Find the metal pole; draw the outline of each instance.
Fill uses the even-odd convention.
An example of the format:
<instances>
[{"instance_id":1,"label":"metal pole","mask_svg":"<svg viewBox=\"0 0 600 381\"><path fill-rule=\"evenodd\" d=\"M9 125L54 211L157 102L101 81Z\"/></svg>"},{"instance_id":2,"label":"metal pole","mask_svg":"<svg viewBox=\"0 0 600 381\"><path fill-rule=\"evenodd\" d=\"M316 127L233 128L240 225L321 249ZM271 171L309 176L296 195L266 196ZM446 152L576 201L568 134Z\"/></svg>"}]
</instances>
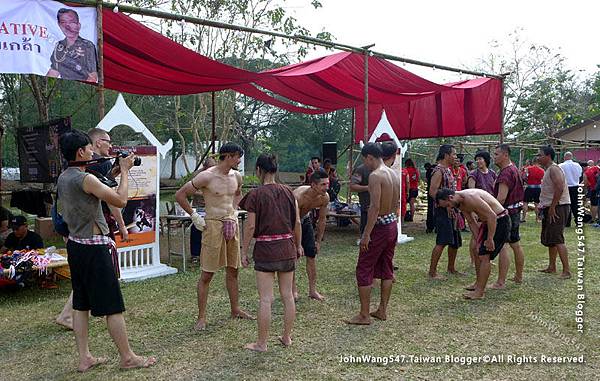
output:
<instances>
[{"instance_id":1,"label":"metal pole","mask_svg":"<svg viewBox=\"0 0 600 381\"><path fill-rule=\"evenodd\" d=\"M102 17L103 7L101 1L96 1L97 23L97 34L98 56L98 63L97 67L98 73L98 85L97 89L98 95L98 111L100 120L104 118L105 114L104 80L103 63L103 26Z\"/></svg>"},{"instance_id":2,"label":"metal pole","mask_svg":"<svg viewBox=\"0 0 600 381\"><path fill-rule=\"evenodd\" d=\"M211 92L212 115L211 126L211 138L212 154L215 154L216 150L215 144L216 138L216 121L215 100L215 92Z\"/></svg>"},{"instance_id":3,"label":"metal pole","mask_svg":"<svg viewBox=\"0 0 600 381\"><path fill-rule=\"evenodd\" d=\"M293 35L226 23L213 21L201 18L142 8L124 4L119 4L119 11L127 13L149 16L178 21L184 20L185 22L224 29L241 31L266 35L294 40L301 42L306 43L353 52L364 53L366 49L346 44L338 43L308 36L298 35ZM374 56L390 60L404 62L415 65L429 67L447 71L501 79L503 75L494 74L479 72L416 60L378 52L369 52ZM96 5L98 0L68 0L69 3L85 5ZM113 9L116 5L115 3L101 2L102 6Z\"/></svg>"}]
</instances>

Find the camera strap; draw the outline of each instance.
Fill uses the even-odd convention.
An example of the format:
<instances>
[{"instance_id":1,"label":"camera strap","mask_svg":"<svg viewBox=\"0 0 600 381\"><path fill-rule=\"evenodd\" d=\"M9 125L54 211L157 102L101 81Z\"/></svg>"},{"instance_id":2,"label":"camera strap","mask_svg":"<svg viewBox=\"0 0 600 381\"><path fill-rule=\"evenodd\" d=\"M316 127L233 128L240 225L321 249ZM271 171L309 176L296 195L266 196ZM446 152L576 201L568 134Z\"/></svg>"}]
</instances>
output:
<instances>
[{"instance_id":1,"label":"camera strap","mask_svg":"<svg viewBox=\"0 0 600 381\"><path fill-rule=\"evenodd\" d=\"M114 158L108 157L103 157L99 158L85 161L69 161L68 164L69 167L75 167L87 166L105 162L106 161L112 160Z\"/></svg>"}]
</instances>

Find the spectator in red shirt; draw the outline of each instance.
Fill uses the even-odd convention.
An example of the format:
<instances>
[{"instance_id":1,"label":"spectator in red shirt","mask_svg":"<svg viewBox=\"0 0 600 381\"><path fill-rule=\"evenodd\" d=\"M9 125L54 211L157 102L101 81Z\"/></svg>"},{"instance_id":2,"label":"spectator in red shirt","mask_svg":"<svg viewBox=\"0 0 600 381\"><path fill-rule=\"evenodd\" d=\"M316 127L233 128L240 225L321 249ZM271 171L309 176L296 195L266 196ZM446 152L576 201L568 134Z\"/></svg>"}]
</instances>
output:
<instances>
[{"instance_id":1,"label":"spectator in red shirt","mask_svg":"<svg viewBox=\"0 0 600 381\"><path fill-rule=\"evenodd\" d=\"M419 172L416 168L412 159L409 158L405 160L405 168L409 178L408 191L408 201L410 205L410 211L404 220L410 222L414 220L415 208L415 202L418 195Z\"/></svg>"},{"instance_id":2,"label":"spectator in red shirt","mask_svg":"<svg viewBox=\"0 0 600 381\"><path fill-rule=\"evenodd\" d=\"M310 185L310 177L313 173L313 172L318 170L322 168L321 167L320 162L321 162L320 158L315 156L311 158L310 162L305 174L304 183L306 185Z\"/></svg>"},{"instance_id":3,"label":"spectator in red shirt","mask_svg":"<svg viewBox=\"0 0 600 381\"><path fill-rule=\"evenodd\" d=\"M600 224L600 217L598 214L598 193L595 191L597 183L597 178L600 173L600 161L599 159L595 166L593 160L588 160L588 167L584 172L584 184L587 189L587 197L589 198L591 206L592 222L597 219Z\"/></svg>"},{"instance_id":4,"label":"spectator in red shirt","mask_svg":"<svg viewBox=\"0 0 600 381\"><path fill-rule=\"evenodd\" d=\"M456 191L459 191L465 188L468 175L466 167L462 164L461 160L458 156L455 160L452 170L454 176L456 180Z\"/></svg>"},{"instance_id":5,"label":"spectator in red shirt","mask_svg":"<svg viewBox=\"0 0 600 381\"><path fill-rule=\"evenodd\" d=\"M539 198L540 196L542 179L545 173L544 169L540 167L536 159L534 159L531 165L525 166L523 169L522 177L526 184L526 187L524 193L524 199L523 212L521 222L526 222L526 217L528 210L528 205L530 202L534 202L536 209L539 203ZM538 219L536 213L536 222Z\"/></svg>"}]
</instances>

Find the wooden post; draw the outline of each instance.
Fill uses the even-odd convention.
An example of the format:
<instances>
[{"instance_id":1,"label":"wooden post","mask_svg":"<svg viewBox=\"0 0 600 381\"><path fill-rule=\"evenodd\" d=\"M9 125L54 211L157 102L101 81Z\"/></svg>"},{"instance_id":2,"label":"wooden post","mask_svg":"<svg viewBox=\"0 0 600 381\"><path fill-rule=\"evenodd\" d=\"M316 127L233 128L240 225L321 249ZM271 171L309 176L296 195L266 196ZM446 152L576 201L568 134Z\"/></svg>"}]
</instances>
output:
<instances>
[{"instance_id":1,"label":"wooden post","mask_svg":"<svg viewBox=\"0 0 600 381\"><path fill-rule=\"evenodd\" d=\"M212 151L211 149L212 154L216 154L215 140L216 142L216 121L215 100L215 92L211 92L211 102L212 110L211 131L211 143Z\"/></svg>"},{"instance_id":2,"label":"wooden post","mask_svg":"<svg viewBox=\"0 0 600 381\"><path fill-rule=\"evenodd\" d=\"M98 0L96 3L97 19L97 34L98 56L98 63L97 67L98 71L98 85L97 89L98 95L98 111L100 120L104 118L105 114L104 82L103 63L103 23L102 14L103 10L102 1Z\"/></svg>"},{"instance_id":3,"label":"wooden post","mask_svg":"<svg viewBox=\"0 0 600 381\"><path fill-rule=\"evenodd\" d=\"M351 183L353 168L353 155L355 135L355 110L356 109L352 108L351 132L351 137L349 154L348 177ZM347 202L350 207L351 205L351 192L348 184L347 191Z\"/></svg>"},{"instance_id":4,"label":"wooden post","mask_svg":"<svg viewBox=\"0 0 600 381\"><path fill-rule=\"evenodd\" d=\"M499 140L500 144L504 143L504 116L505 112L504 107L505 107L504 100L504 76L502 76L500 80L501 80L501 91L500 95L501 99L500 98L501 104L500 122L501 128Z\"/></svg>"},{"instance_id":5,"label":"wooden post","mask_svg":"<svg viewBox=\"0 0 600 381\"><path fill-rule=\"evenodd\" d=\"M369 138L368 134L369 114L369 104L368 97L369 93L368 88L368 65L369 51L366 49L364 57L364 127L363 125L364 131L363 141L365 145Z\"/></svg>"}]
</instances>

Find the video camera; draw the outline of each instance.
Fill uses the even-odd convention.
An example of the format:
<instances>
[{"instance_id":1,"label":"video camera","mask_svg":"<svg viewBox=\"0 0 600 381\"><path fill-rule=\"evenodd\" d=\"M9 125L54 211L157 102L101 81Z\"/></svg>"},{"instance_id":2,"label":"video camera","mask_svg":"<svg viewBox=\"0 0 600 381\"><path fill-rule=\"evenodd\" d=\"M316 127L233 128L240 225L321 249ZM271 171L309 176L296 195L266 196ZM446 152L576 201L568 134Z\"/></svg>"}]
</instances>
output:
<instances>
[{"instance_id":1,"label":"video camera","mask_svg":"<svg viewBox=\"0 0 600 381\"><path fill-rule=\"evenodd\" d=\"M115 166L118 165L118 158L124 158L128 157L131 153L127 151L117 151L116 154L116 159L114 164ZM141 158L137 156L134 158L134 162L133 165L136 166L140 166L141 164Z\"/></svg>"}]
</instances>

